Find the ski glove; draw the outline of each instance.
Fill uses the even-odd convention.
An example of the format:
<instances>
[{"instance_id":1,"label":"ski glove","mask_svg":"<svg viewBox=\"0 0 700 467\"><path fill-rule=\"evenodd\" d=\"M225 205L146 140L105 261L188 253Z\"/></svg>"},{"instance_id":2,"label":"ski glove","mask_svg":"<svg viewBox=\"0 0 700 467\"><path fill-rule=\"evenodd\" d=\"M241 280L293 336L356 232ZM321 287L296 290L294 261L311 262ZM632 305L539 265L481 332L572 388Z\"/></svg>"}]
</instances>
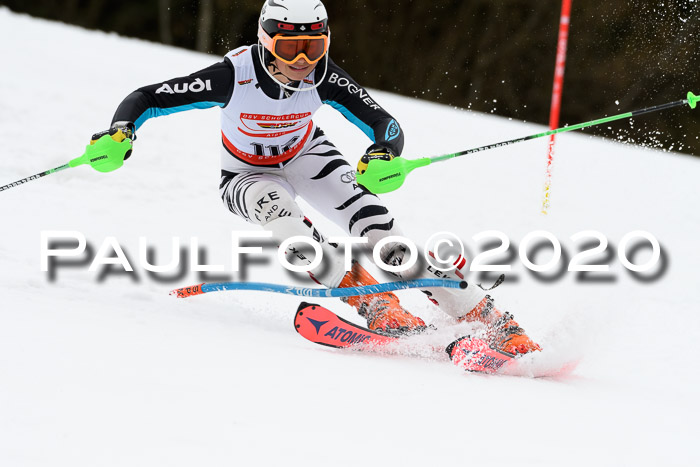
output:
<instances>
[{"instance_id":1,"label":"ski glove","mask_svg":"<svg viewBox=\"0 0 700 467\"><path fill-rule=\"evenodd\" d=\"M104 135L110 135L113 140L118 143L123 141L128 138L133 141L136 137L133 122L115 122L110 129L102 131L92 135L90 144L93 145ZM125 154L124 160L128 159L131 155L132 151L130 150Z\"/></svg>"},{"instance_id":2,"label":"ski glove","mask_svg":"<svg viewBox=\"0 0 700 467\"><path fill-rule=\"evenodd\" d=\"M357 172L360 174L364 174L370 161L375 160L380 160L391 161L394 157L398 157L400 156L395 156L391 150L380 145L374 144L369 147L364 155L362 156L357 165Z\"/></svg>"}]
</instances>

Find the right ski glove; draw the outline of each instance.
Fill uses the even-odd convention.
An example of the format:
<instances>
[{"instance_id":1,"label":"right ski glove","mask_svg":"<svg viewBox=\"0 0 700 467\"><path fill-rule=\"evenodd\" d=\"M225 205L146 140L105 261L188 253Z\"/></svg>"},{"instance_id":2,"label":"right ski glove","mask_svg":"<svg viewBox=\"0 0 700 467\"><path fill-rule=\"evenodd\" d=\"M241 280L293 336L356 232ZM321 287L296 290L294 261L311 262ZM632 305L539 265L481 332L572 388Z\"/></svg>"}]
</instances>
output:
<instances>
[{"instance_id":1,"label":"right ski glove","mask_svg":"<svg viewBox=\"0 0 700 467\"><path fill-rule=\"evenodd\" d=\"M358 163L357 168L357 172L360 174L364 174L370 161L375 160L381 160L390 161L394 158L400 156L395 156L391 150L382 146L377 144L374 144L368 148L366 152L361 158Z\"/></svg>"},{"instance_id":2,"label":"right ski glove","mask_svg":"<svg viewBox=\"0 0 700 467\"><path fill-rule=\"evenodd\" d=\"M86 164L90 165L94 169L100 172L110 172L122 167L124 161L130 157L133 148L132 141L135 139L133 123L127 122L115 122L110 129L94 134L91 139L90 144L86 146L86 150L84 154L70 162L71 167Z\"/></svg>"},{"instance_id":3,"label":"right ski glove","mask_svg":"<svg viewBox=\"0 0 700 467\"><path fill-rule=\"evenodd\" d=\"M133 122L115 122L110 129L102 131L92 135L90 145L94 145L100 138L106 135L110 135L112 139L117 143L120 143L128 138L133 142L136 138ZM131 156L132 151L130 149L123 158L126 160Z\"/></svg>"}]
</instances>

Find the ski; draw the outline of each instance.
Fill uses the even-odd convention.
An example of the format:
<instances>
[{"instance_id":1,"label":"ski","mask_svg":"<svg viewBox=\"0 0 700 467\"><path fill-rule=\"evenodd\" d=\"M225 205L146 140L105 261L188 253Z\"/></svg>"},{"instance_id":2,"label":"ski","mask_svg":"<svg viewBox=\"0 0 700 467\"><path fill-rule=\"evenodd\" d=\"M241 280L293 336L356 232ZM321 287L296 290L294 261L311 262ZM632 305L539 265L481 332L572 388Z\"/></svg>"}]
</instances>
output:
<instances>
[{"instance_id":1,"label":"ski","mask_svg":"<svg viewBox=\"0 0 700 467\"><path fill-rule=\"evenodd\" d=\"M294 321L294 327L301 336L314 343L330 347L390 354L406 355L407 349L395 344L405 342L406 336L397 337L380 334L346 320L321 305L302 302L297 310ZM532 365L532 361L526 363L514 355L491 348L485 340L477 337L466 336L453 341L446 348L423 342L419 345L430 347L432 353L444 355L443 348L453 364L464 371L484 374L517 376L538 378L566 376L576 368L578 361L553 365Z\"/></svg>"},{"instance_id":2,"label":"ski","mask_svg":"<svg viewBox=\"0 0 700 467\"><path fill-rule=\"evenodd\" d=\"M491 348L484 340L465 336L451 343L447 346L446 351L453 363L458 367L470 372L497 373L504 371L515 364L515 355Z\"/></svg>"},{"instance_id":3,"label":"ski","mask_svg":"<svg viewBox=\"0 0 700 467\"><path fill-rule=\"evenodd\" d=\"M578 364L578 360L559 362L547 362L538 358L532 359L533 355L519 356L495 349L489 346L487 342L482 339L475 337L466 336L456 340L447 346L446 351L454 365L466 371L471 372L522 377L540 378L565 376L574 371Z\"/></svg>"},{"instance_id":4,"label":"ski","mask_svg":"<svg viewBox=\"0 0 700 467\"><path fill-rule=\"evenodd\" d=\"M320 305L302 302L297 311L294 322L295 329L301 336L312 342L322 345L338 348L356 348L364 350L370 350L378 348L397 341L401 338L382 335L341 318L333 312Z\"/></svg>"}]
</instances>

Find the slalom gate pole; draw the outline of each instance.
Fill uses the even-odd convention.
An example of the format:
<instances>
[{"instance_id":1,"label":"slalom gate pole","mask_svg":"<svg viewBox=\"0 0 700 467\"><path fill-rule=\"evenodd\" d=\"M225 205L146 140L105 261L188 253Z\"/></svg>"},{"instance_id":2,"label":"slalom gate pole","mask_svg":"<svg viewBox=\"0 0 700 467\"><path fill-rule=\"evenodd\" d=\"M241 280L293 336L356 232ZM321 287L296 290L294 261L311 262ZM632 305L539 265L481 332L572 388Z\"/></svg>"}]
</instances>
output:
<instances>
[{"instance_id":1,"label":"slalom gate pole","mask_svg":"<svg viewBox=\"0 0 700 467\"><path fill-rule=\"evenodd\" d=\"M577 124L523 137L483 146L454 153L412 160L401 157L395 158L389 161L381 160L373 160L369 162L366 172L362 174L357 174L357 181L375 194L387 193L398 189L404 182L407 175L414 169L458 157L503 147L555 134L582 129L622 119L636 117L641 115L687 105L694 110L700 97L689 91L686 99L680 100L617 115Z\"/></svg>"},{"instance_id":2,"label":"slalom gate pole","mask_svg":"<svg viewBox=\"0 0 700 467\"><path fill-rule=\"evenodd\" d=\"M364 295L369 295L398 290L416 288L442 287L463 289L467 287L467 282L442 279L418 279L414 280L391 282L379 284L344 288L330 288L326 289L291 286L267 283L245 282L204 283L193 286L176 289L169 294L179 298L183 298L212 292L237 290L260 291L286 294L307 297L346 297Z\"/></svg>"},{"instance_id":3,"label":"slalom gate pole","mask_svg":"<svg viewBox=\"0 0 700 467\"><path fill-rule=\"evenodd\" d=\"M552 95L549 126L550 130L556 129L559 125L559 121L564 81L565 68L570 22L570 16L572 0L562 0L562 9L560 17L560 21ZM542 204L542 213L546 215L550 206L550 202L552 178L552 168L554 157L554 150L556 135L550 135L548 149L543 199Z\"/></svg>"}]
</instances>

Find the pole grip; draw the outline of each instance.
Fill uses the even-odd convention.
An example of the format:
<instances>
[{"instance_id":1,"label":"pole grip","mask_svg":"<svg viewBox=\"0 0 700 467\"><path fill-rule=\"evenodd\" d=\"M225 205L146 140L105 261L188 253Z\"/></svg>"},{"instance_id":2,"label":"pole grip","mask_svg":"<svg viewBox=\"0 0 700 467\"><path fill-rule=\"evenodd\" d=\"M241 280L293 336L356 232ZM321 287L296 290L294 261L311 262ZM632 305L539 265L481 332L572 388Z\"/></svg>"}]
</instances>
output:
<instances>
[{"instance_id":1,"label":"pole grip","mask_svg":"<svg viewBox=\"0 0 700 467\"><path fill-rule=\"evenodd\" d=\"M89 165L97 171L104 173L114 171L121 167L131 151L132 147L132 140L127 138L120 141L116 141L109 134L105 134L95 141L86 146L85 153L81 156L74 159L69 162L70 167L74 167L85 164Z\"/></svg>"}]
</instances>

